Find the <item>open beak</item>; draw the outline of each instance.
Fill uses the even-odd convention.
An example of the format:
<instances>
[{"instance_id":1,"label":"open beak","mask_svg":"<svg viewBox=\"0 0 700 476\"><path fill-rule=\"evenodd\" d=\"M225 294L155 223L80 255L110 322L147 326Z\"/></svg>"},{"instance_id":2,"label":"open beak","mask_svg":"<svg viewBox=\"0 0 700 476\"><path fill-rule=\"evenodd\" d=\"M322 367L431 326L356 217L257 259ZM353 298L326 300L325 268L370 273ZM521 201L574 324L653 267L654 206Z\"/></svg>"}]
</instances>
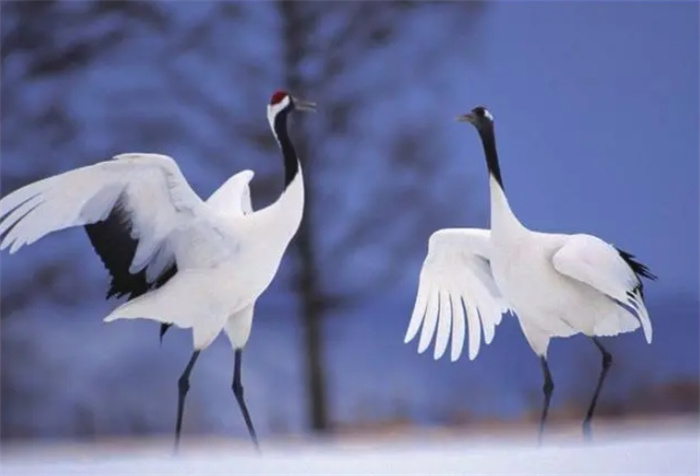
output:
<instances>
[{"instance_id":1,"label":"open beak","mask_svg":"<svg viewBox=\"0 0 700 476\"><path fill-rule=\"evenodd\" d=\"M475 116L471 113L467 113L456 117L456 121L461 122L468 122L473 124L475 120Z\"/></svg>"},{"instance_id":2,"label":"open beak","mask_svg":"<svg viewBox=\"0 0 700 476\"><path fill-rule=\"evenodd\" d=\"M297 110L311 112L316 112L316 103L314 102L304 100L293 97L294 105Z\"/></svg>"}]
</instances>

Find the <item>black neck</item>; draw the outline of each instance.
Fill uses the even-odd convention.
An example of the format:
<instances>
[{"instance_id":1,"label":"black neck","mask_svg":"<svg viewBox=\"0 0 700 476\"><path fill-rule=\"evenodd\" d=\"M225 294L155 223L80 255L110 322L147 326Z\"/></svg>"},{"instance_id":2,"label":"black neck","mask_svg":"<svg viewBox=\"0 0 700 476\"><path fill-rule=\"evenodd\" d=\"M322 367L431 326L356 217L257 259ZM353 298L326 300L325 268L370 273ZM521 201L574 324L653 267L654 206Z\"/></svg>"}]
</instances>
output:
<instances>
[{"instance_id":1,"label":"black neck","mask_svg":"<svg viewBox=\"0 0 700 476\"><path fill-rule=\"evenodd\" d=\"M287 121L290 110L283 110L275 117L274 124L274 132L281 148L284 161L285 171L285 189L289 186L298 173L299 169L299 163L296 151L289 137L287 127Z\"/></svg>"},{"instance_id":2,"label":"black neck","mask_svg":"<svg viewBox=\"0 0 700 476\"><path fill-rule=\"evenodd\" d=\"M482 142L489 172L498 183L502 190L504 190L500 169L496 145L494 129L492 125L488 125L478 129L479 134Z\"/></svg>"}]
</instances>

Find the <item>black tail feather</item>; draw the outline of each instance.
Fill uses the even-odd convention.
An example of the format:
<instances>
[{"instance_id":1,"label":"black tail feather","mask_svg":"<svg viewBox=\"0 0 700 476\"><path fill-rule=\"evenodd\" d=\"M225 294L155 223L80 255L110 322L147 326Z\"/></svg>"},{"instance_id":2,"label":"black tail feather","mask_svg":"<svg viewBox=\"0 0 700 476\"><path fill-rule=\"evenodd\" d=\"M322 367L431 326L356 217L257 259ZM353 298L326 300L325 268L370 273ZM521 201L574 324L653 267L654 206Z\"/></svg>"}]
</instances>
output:
<instances>
[{"instance_id":1,"label":"black tail feather","mask_svg":"<svg viewBox=\"0 0 700 476\"><path fill-rule=\"evenodd\" d=\"M618 248L616 248L618 252L624 261L628 264L635 274L639 277L643 277L650 280L656 280L657 276L652 273L647 266L636 260L634 255Z\"/></svg>"}]
</instances>

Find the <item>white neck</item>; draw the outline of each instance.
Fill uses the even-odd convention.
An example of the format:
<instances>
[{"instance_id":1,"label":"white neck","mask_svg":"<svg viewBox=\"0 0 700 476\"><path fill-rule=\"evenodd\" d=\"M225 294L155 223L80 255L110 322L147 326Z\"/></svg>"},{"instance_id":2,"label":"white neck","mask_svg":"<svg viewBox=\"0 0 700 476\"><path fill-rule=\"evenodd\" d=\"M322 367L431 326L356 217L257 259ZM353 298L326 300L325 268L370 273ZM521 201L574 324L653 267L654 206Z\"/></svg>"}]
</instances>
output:
<instances>
[{"instance_id":1,"label":"white neck","mask_svg":"<svg viewBox=\"0 0 700 476\"><path fill-rule=\"evenodd\" d=\"M304 191L304 183L301 165L299 165L299 171L277 200L263 209L255 213L256 219L261 220L268 229L275 231L269 234L276 240L278 240L286 246L298 229L303 215L305 194Z\"/></svg>"},{"instance_id":2,"label":"white neck","mask_svg":"<svg viewBox=\"0 0 700 476\"><path fill-rule=\"evenodd\" d=\"M267 112L266 116L273 135L279 144L279 139L277 136L274 124L275 119L279 112L288 107L290 101L289 97L285 97L283 100L275 104L267 106Z\"/></svg>"},{"instance_id":3,"label":"white neck","mask_svg":"<svg viewBox=\"0 0 700 476\"><path fill-rule=\"evenodd\" d=\"M501 236L509 236L515 234L525 229L514 214L511 209L505 193L501 187L491 174L489 174L490 199L491 205L491 227L492 235Z\"/></svg>"},{"instance_id":4,"label":"white neck","mask_svg":"<svg viewBox=\"0 0 700 476\"><path fill-rule=\"evenodd\" d=\"M283 192L280 197L273 205L279 209L280 216L280 220L288 223L295 234L299 226L303 214L305 194L303 173L301 164L299 164L298 172L294 178L288 186Z\"/></svg>"}]
</instances>

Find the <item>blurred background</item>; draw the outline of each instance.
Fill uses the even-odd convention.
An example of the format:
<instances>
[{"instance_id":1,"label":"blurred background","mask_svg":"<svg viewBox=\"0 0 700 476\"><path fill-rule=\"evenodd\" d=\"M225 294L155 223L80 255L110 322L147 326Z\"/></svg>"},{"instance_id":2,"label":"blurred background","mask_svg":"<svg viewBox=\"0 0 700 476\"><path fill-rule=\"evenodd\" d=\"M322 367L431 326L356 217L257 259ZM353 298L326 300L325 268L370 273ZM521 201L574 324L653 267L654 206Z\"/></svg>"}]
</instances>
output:
<instances>
[{"instance_id":1,"label":"blurred background","mask_svg":"<svg viewBox=\"0 0 700 476\"><path fill-rule=\"evenodd\" d=\"M481 103L495 115L504 179L514 210L525 224L538 230L593 233L636 255L660 277L645 288L654 328L654 342L648 346L640 332L603 340L615 359L598 406L601 420L697 414L699 398L698 193L698 2L185 2L13 2L2 3L1 184L3 194L38 179L130 151L167 153L175 158L195 190L206 197L237 170L253 168L252 196L255 209L274 201L283 187L282 162L264 116L271 92L282 88L320 104L316 116L295 117L292 133L305 167L307 206L304 222L283 261L277 278L257 303L254 328L245 353L243 377L252 418L264 438L442 428L475 431L486 428L534 428L541 406L542 373L513 316L504 318L493 341L472 363L465 357L456 363L416 354L416 343L402 344L429 235L439 227L488 227L488 190L482 150L475 131L453 119ZM78 440L118 436L170 435L174 429L177 380L192 352L190 331L172 329L159 345L157 323L141 320L104 324L101 319L119 303L105 300L108 278L82 229L54 234L12 256L4 252L1 259L1 433L3 441L54 438ZM203 353L192 376L183 430L187 434L248 438L230 388L234 353L222 336ZM600 355L588 339L580 336L551 343L549 354L555 385L551 420L580 424L600 369Z\"/></svg>"}]
</instances>

